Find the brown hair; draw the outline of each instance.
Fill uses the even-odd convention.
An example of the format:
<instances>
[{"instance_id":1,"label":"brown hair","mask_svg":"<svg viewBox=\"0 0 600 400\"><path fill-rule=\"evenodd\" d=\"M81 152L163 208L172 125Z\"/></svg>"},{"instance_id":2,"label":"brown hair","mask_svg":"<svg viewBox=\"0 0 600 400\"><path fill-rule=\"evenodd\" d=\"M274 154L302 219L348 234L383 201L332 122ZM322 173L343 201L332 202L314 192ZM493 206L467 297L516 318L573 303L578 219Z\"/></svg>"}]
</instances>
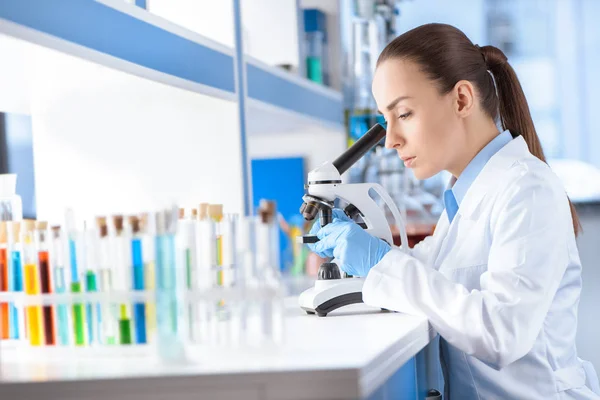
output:
<instances>
[{"instance_id":1,"label":"brown hair","mask_svg":"<svg viewBox=\"0 0 600 400\"><path fill-rule=\"evenodd\" d=\"M545 163L546 161L540 141L537 135L525 96L516 74L502 51L494 46L478 46L473 44L463 32L452 26L444 24L426 24L413 29L396 38L385 47L377 61L378 66L388 59L403 58L417 63L428 77L439 85L441 94L449 93L460 80L468 80L474 85L481 98L481 106L487 114L497 122L501 123L503 129L508 129L514 137L521 135L527 144L530 152ZM575 235L579 233L581 226L575 208L569 200Z\"/></svg>"}]
</instances>

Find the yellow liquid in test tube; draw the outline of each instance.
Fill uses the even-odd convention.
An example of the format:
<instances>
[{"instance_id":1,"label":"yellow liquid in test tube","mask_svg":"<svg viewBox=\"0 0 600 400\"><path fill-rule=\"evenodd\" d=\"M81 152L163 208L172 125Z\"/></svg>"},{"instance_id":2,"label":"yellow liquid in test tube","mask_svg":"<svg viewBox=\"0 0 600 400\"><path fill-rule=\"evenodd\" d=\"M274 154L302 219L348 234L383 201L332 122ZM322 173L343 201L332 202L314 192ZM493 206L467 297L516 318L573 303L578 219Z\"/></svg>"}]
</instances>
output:
<instances>
[{"instance_id":1,"label":"yellow liquid in test tube","mask_svg":"<svg viewBox=\"0 0 600 400\"><path fill-rule=\"evenodd\" d=\"M209 217L213 220L215 224L216 242L216 265L218 269L216 278L218 286L223 286L224 280L224 274L222 262L222 258L223 244L221 228L220 224L223 219L223 206L220 204L210 204L208 207L208 211ZM223 307L225 303L223 299L218 302L218 307Z\"/></svg>"},{"instance_id":2,"label":"yellow liquid in test tube","mask_svg":"<svg viewBox=\"0 0 600 400\"><path fill-rule=\"evenodd\" d=\"M222 268L223 264L222 263L222 258L223 244L222 235L218 235L216 239L216 244L217 266L218 266ZM219 286L223 286L223 274L225 272L221 269L219 269L217 275L217 283Z\"/></svg>"},{"instance_id":3,"label":"yellow liquid in test tube","mask_svg":"<svg viewBox=\"0 0 600 400\"><path fill-rule=\"evenodd\" d=\"M26 316L27 333L29 340L31 346L41 346L44 342L44 336L42 326L42 306L27 306L25 310ZM25 293L28 295L36 295L40 293L40 281L37 272L37 264L26 264L24 267L24 273Z\"/></svg>"},{"instance_id":4,"label":"yellow liquid in test tube","mask_svg":"<svg viewBox=\"0 0 600 400\"><path fill-rule=\"evenodd\" d=\"M216 264L218 268L217 277L217 285L222 286L223 284L222 256L223 246L222 234L220 224L223 219L223 209L222 205L218 204L212 204L208 206L208 211L209 217L213 220L215 224L216 242Z\"/></svg>"}]
</instances>

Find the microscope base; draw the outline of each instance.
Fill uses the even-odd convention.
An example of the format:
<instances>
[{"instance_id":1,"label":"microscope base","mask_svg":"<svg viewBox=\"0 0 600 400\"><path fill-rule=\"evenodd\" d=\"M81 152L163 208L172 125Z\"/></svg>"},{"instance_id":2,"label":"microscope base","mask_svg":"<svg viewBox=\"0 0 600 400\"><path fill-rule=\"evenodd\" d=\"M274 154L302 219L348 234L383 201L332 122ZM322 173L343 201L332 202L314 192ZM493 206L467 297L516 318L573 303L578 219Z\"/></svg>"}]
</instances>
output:
<instances>
[{"instance_id":1,"label":"microscope base","mask_svg":"<svg viewBox=\"0 0 600 400\"><path fill-rule=\"evenodd\" d=\"M309 314L316 314L321 317L325 316L330 312L338 308L351 304L362 303L362 289L365 279L363 278L344 278L340 279L319 280L315 282L315 286L308 289L301 294L299 298L299 306Z\"/></svg>"}]
</instances>

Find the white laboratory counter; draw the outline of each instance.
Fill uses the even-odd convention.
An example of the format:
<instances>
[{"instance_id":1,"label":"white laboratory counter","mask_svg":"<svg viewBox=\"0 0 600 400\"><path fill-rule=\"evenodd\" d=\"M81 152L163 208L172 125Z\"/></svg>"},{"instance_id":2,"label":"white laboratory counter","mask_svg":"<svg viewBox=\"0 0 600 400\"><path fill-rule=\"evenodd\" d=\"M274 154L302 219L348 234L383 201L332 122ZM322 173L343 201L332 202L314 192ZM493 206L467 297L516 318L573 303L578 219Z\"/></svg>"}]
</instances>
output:
<instances>
[{"instance_id":1,"label":"white laboratory counter","mask_svg":"<svg viewBox=\"0 0 600 400\"><path fill-rule=\"evenodd\" d=\"M208 352L203 361L184 365L166 365L141 359L120 357L109 360L43 361L3 360L0 383L0 400L46 399L77 400L136 399L150 400L211 399L351 399L367 397L380 387L403 365L425 347L435 335L425 318L385 312L363 305L348 306L323 318L307 315L297 307L297 299L291 298L286 300L286 342L281 348L231 352Z\"/></svg>"}]
</instances>

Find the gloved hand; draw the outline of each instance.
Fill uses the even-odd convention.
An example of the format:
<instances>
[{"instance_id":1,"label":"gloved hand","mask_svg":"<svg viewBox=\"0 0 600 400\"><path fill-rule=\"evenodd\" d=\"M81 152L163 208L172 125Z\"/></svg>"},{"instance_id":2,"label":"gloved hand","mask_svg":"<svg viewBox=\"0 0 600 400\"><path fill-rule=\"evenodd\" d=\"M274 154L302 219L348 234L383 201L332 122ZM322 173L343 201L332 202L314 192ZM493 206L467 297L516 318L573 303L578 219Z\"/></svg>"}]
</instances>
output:
<instances>
[{"instance_id":1,"label":"gloved hand","mask_svg":"<svg viewBox=\"0 0 600 400\"><path fill-rule=\"evenodd\" d=\"M333 219L332 223L338 221L351 221L351 219L346 215L344 211L338 208L334 208L332 212L333 215ZM308 244L309 249L314 252L321 257L325 258L328 257L334 257L331 249L322 252L315 250L315 244ZM314 223L310 230L309 235L314 235L316 236L318 232L321 228L320 218L317 218Z\"/></svg>"},{"instance_id":2,"label":"gloved hand","mask_svg":"<svg viewBox=\"0 0 600 400\"><path fill-rule=\"evenodd\" d=\"M325 226L316 233L320 241L312 245L316 254L330 254L341 263L340 268L348 274L354 276L366 276L371 268L377 264L390 250L391 246L384 241L369 234L361 227L353 221L347 221L337 220Z\"/></svg>"}]
</instances>

